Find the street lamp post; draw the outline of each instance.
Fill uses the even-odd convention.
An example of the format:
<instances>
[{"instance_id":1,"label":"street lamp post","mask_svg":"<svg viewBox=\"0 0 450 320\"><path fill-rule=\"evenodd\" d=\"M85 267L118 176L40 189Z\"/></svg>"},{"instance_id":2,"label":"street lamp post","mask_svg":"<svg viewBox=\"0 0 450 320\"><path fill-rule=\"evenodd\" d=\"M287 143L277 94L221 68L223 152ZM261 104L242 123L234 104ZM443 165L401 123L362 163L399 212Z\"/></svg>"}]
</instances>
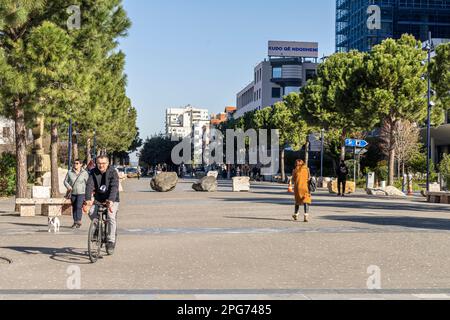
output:
<instances>
[{"instance_id":1,"label":"street lamp post","mask_svg":"<svg viewBox=\"0 0 450 320\"><path fill-rule=\"evenodd\" d=\"M324 175L323 171L324 157L324 134L325 130L323 128L321 131L321 172L320 179L321 183L323 183L323 179Z\"/></svg>"},{"instance_id":2,"label":"street lamp post","mask_svg":"<svg viewBox=\"0 0 450 320\"><path fill-rule=\"evenodd\" d=\"M431 153L431 114L433 103L431 100L431 80L430 71L428 70L428 80L427 103L427 158L427 192L431 191L430 190L430 179ZM431 54L433 49L432 40L432 35L429 31L428 38L427 50L428 54L428 68L431 63Z\"/></svg>"},{"instance_id":3,"label":"street lamp post","mask_svg":"<svg viewBox=\"0 0 450 320\"><path fill-rule=\"evenodd\" d=\"M72 138L73 133L73 129L72 120L70 117L69 122L69 128L68 132L69 136L68 150L68 170L72 169L71 168L72 158L72 148L73 140L72 142L73 136Z\"/></svg>"}]
</instances>

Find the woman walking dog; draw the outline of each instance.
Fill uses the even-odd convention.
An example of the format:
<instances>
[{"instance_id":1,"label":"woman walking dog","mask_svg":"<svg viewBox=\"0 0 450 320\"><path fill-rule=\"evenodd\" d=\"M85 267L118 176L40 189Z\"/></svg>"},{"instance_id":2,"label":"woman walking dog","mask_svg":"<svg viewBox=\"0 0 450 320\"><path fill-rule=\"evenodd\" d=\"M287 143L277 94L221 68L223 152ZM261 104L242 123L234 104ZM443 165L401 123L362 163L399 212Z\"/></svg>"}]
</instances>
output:
<instances>
[{"instance_id":1,"label":"woman walking dog","mask_svg":"<svg viewBox=\"0 0 450 320\"><path fill-rule=\"evenodd\" d=\"M297 221L299 217L299 211L301 206L305 207L304 208L304 222L309 222L309 216L310 206L312 202L311 194L309 188L309 182L311 178L309 168L305 164L304 160L297 160L295 168L292 175L292 180L294 184L295 202L295 213L293 216L294 220Z\"/></svg>"},{"instance_id":2,"label":"woman walking dog","mask_svg":"<svg viewBox=\"0 0 450 320\"><path fill-rule=\"evenodd\" d=\"M68 173L64 181L64 184L67 190L66 198L71 200L72 205L73 215L74 224L72 225L72 229L79 228L82 226L82 218L83 214L82 209L85 198L86 184L89 178L89 173L82 168L82 164L80 160L75 160L72 169Z\"/></svg>"}]
</instances>

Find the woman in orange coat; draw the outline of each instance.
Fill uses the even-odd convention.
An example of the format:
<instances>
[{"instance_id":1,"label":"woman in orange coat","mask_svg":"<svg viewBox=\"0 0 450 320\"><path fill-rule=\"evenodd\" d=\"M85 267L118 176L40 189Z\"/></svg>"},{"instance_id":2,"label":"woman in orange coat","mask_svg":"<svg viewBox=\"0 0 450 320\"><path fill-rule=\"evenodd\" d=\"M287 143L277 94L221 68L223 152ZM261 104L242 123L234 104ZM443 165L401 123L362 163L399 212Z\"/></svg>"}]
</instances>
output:
<instances>
[{"instance_id":1,"label":"woman in orange coat","mask_svg":"<svg viewBox=\"0 0 450 320\"><path fill-rule=\"evenodd\" d=\"M295 213L293 216L294 220L298 221L300 206L304 206L305 213L304 217L304 221L307 222L309 221L309 208L312 202L311 194L309 188L310 173L309 169L305 164L304 160L296 160L296 167L293 172L292 176L292 180L294 184L295 202Z\"/></svg>"}]
</instances>

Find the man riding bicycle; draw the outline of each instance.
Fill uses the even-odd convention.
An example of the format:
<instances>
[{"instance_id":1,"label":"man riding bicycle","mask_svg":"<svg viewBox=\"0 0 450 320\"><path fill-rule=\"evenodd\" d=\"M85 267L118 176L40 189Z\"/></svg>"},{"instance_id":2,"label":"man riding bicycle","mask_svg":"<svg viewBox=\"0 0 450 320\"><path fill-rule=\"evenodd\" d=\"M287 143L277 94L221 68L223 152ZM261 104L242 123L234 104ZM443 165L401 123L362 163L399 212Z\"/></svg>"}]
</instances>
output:
<instances>
[{"instance_id":1,"label":"man riding bicycle","mask_svg":"<svg viewBox=\"0 0 450 320\"><path fill-rule=\"evenodd\" d=\"M94 200L99 203L104 203L108 209L108 222L110 226L109 231L110 231L107 238L107 248L110 255L114 252L116 240L117 218L117 214L119 207L120 200L119 193L119 177L117 171L109 165L109 160L107 156L101 156L97 158L97 167L92 170L86 186L86 207L90 208L89 215L91 219L99 218L94 201L92 201L92 196L94 196Z\"/></svg>"}]
</instances>

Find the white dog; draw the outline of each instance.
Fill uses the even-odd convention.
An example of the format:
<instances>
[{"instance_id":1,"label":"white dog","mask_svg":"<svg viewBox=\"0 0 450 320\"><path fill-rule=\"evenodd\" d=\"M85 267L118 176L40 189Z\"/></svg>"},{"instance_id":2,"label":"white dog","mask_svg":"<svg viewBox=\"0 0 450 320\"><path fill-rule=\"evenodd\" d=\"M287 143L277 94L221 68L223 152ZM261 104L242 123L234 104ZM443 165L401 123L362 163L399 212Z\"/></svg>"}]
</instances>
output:
<instances>
[{"instance_id":1,"label":"white dog","mask_svg":"<svg viewBox=\"0 0 450 320\"><path fill-rule=\"evenodd\" d=\"M48 220L48 232L51 233L53 228L54 233L59 233L60 229L60 221L58 217L49 217Z\"/></svg>"}]
</instances>

